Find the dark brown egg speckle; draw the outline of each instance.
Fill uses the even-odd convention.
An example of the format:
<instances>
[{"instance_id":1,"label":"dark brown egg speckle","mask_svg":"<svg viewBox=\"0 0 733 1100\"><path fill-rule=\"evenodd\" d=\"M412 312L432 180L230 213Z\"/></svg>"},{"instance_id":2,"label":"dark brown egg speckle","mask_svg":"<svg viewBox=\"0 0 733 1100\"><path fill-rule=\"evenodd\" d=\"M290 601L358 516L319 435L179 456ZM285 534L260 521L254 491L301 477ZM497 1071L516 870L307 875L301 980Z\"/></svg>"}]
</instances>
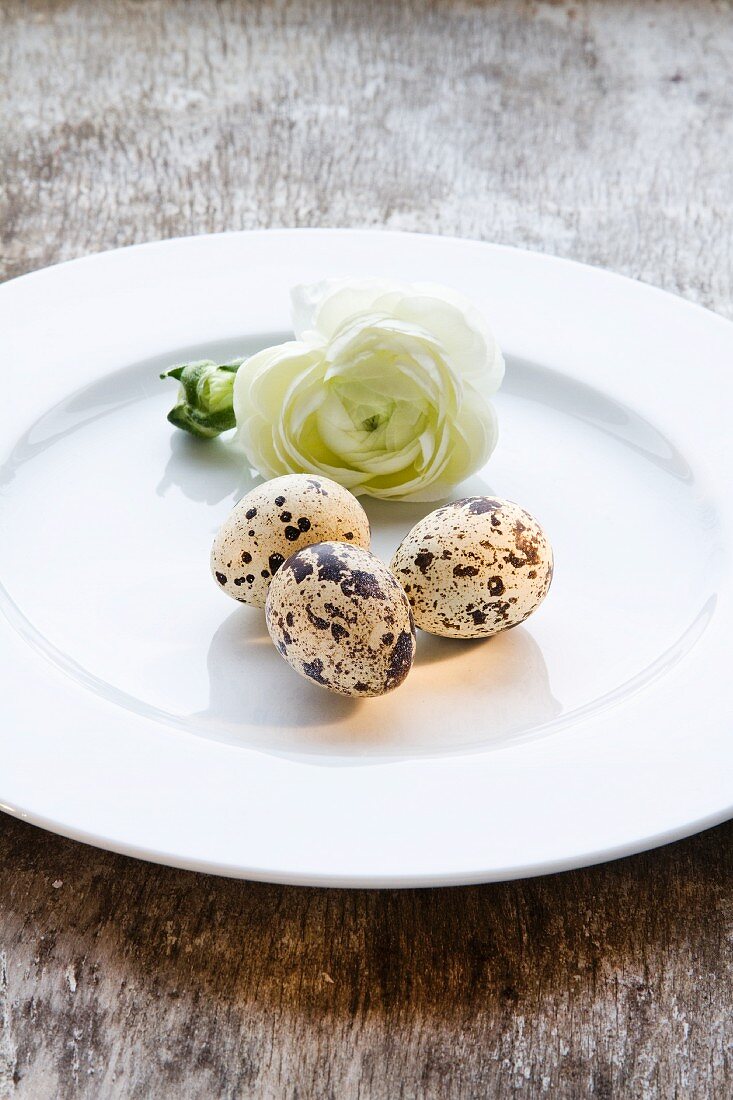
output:
<instances>
[{"instance_id":1,"label":"dark brown egg speckle","mask_svg":"<svg viewBox=\"0 0 733 1100\"><path fill-rule=\"evenodd\" d=\"M281 654L297 672L336 693L347 695L377 696L392 690L402 683L411 667L415 649L414 625L407 598L400 584L380 560L363 548L350 544L331 541L311 546L297 552L286 560L271 584L266 607L267 626L273 641Z\"/></svg>"},{"instance_id":2,"label":"dark brown egg speckle","mask_svg":"<svg viewBox=\"0 0 733 1100\"><path fill-rule=\"evenodd\" d=\"M257 486L237 504L218 532L212 549L211 568L222 590L237 600L264 608L270 582L286 559L298 549L326 540L353 540L354 545L368 548L370 543L369 523L364 510L354 496L341 486L327 479L301 475L287 475ZM239 576L236 563L246 567ZM233 561L236 571L229 572Z\"/></svg>"},{"instance_id":3,"label":"dark brown egg speckle","mask_svg":"<svg viewBox=\"0 0 733 1100\"><path fill-rule=\"evenodd\" d=\"M552 577L553 559L551 546L543 530L533 517L513 502L491 497L474 497L454 502L435 511L419 522L407 535L394 555L391 567L407 592L417 625L428 632L448 637L466 638L488 636L524 621L539 605L547 593Z\"/></svg>"}]
</instances>

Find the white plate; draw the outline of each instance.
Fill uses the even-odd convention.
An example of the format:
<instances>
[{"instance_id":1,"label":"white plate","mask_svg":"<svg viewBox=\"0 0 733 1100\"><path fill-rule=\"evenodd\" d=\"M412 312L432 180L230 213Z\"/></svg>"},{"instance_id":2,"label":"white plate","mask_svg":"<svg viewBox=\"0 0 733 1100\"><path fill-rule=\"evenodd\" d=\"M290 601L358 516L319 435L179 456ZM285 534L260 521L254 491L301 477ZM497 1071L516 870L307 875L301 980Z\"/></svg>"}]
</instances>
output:
<instances>
[{"instance_id":1,"label":"white plate","mask_svg":"<svg viewBox=\"0 0 733 1100\"><path fill-rule=\"evenodd\" d=\"M467 241L390 233L315 230L242 233L176 240L95 256L24 277L0 288L3 387L0 405L0 669L0 797L3 809L67 835L160 862L248 878L333 885L441 884L508 878L575 866L650 847L724 819L733 807L730 542L733 448L730 429L733 325L684 301L611 274L540 255ZM280 338L289 330L288 287L329 275L367 273L442 282L467 293L485 310L507 354L509 372L497 402L502 438L487 470L454 494L489 490L520 502L542 519L555 545L556 577L550 596L527 625L486 642L462 644L420 636L416 668L400 691L382 699L354 702L330 695L292 674L270 644L260 614L227 601L209 580L208 553L214 530L250 482L224 441L200 445L165 424L175 387L158 381L158 370L183 358L240 353ZM386 557L427 506L368 503L379 553Z\"/></svg>"}]
</instances>

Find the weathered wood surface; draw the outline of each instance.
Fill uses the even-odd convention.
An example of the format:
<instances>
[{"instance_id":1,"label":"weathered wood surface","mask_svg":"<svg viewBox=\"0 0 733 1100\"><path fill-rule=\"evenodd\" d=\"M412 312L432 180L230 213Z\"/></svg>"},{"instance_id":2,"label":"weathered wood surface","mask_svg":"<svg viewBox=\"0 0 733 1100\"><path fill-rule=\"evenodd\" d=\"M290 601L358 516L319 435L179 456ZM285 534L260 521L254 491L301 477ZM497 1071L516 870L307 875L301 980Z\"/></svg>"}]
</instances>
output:
<instances>
[{"instance_id":1,"label":"weathered wood surface","mask_svg":"<svg viewBox=\"0 0 733 1100\"><path fill-rule=\"evenodd\" d=\"M81 3L0 0L0 80L4 101L0 141L0 277L86 253L156 237L245 227L336 224L429 230L503 241L566 255L642 277L733 316L733 10L728 2L477 3L470 0L200 2L111 0ZM228 882L150 866L76 845L5 817L0 822L0 1097L478 1097L727 1097L733 1094L733 824L654 853L604 867L522 883L425 892L328 892Z\"/></svg>"}]
</instances>

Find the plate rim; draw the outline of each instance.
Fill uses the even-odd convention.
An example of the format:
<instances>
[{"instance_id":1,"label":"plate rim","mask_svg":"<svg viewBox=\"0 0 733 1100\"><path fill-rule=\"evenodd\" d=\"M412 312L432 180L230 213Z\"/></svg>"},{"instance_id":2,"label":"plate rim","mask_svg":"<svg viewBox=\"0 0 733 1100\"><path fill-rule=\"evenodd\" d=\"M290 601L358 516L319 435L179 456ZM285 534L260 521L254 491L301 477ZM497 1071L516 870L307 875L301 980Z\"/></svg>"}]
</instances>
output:
<instances>
[{"instance_id":1,"label":"plate rim","mask_svg":"<svg viewBox=\"0 0 733 1100\"><path fill-rule=\"evenodd\" d=\"M357 875L268 870L264 872L258 867L231 866L122 842L115 837L73 826L52 815L46 815L5 797L0 790L0 808L21 819L83 843L163 864L227 876L301 885L404 888L495 881L546 874L607 861L650 849L677 840L718 824L733 815L733 791L725 806L639 839L533 865L521 864L494 873L487 867L474 872L458 871ZM469 238L368 228L330 227L325 229L311 228L242 230L171 238L144 242L64 261L36 271L26 273L0 284L0 307L9 288L44 278L61 276L69 268L89 267L100 260L134 252L139 253L192 242L215 241L231 237L243 239L300 236L359 236L444 242L462 247L467 245L528 258L530 263L541 261L620 282L638 294L640 290L679 309L685 307L709 323L722 324L727 338L733 340L733 322L696 303L648 283L595 266L541 252Z\"/></svg>"}]
</instances>

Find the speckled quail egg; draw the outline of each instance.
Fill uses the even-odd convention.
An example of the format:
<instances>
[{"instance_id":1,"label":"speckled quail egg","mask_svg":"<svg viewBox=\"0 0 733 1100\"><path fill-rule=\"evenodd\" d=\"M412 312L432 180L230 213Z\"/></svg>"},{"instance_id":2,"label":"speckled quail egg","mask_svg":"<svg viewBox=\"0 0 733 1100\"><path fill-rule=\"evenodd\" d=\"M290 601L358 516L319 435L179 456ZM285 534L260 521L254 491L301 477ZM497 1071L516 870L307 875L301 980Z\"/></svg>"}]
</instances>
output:
<instances>
[{"instance_id":1,"label":"speckled quail egg","mask_svg":"<svg viewBox=\"0 0 733 1100\"><path fill-rule=\"evenodd\" d=\"M328 541L300 550L287 559L271 584L266 607L267 626L272 639L282 656L298 673L333 692L351 696L379 696L402 684L411 667L415 649L414 625L408 601L400 584L381 561L364 548Z\"/></svg>"},{"instance_id":2,"label":"speckled quail egg","mask_svg":"<svg viewBox=\"0 0 733 1100\"><path fill-rule=\"evenodd\" d=\"M257 486L238 502L217 533L211 552L211 570L216 581L227 594L238 601L264 608L271 580L286 559L301 547L328 540L338 540L368 549L370 542L370 528L366 514L356 498L340 484L319 476L286 475Z\"/></svg>"},{"instance_id":3,"label":"speckled quail egg","mask_svg":"<svg viewBox=\"0 0 733 1100\"><path fill-rule=\"evenodd\" d=\"M412 608L416 624L427 632L446 637L469 638L488 636L521 623L536 609L547 594L553 576L553 558L551 546L542 528L532 516L513 502L491 497L469 497L439 508L424 518L408 533L393 557L391 568L402 584Z\"/></svg>"}]
</instances>

